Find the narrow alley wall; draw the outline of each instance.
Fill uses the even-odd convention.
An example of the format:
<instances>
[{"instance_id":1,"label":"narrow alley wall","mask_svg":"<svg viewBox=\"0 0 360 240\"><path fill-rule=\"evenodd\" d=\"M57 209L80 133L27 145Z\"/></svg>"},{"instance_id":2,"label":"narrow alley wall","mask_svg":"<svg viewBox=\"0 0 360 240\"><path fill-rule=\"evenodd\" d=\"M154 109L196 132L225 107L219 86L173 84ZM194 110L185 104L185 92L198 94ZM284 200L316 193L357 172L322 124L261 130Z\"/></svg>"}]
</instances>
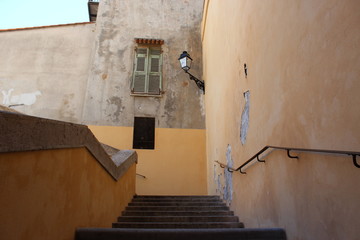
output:
<instances>
[{"instance_id":1,"label":"narrow alley wall","mask_svg":"<svg viewBox=\"0 0 360 240\"><path fill-rule=\"evenodd\" d=\"M229 163L229 145L234 168L238 167L266 145L289 147L360 151L359 105L360 73L360 27L360 6L356 0L343 1L329 0L312 1L308 0L295 1L275 0L245 0L235 1L206 0L204 7L204 16L202 24L203 62L203 77L206 81L206 106L208 185L209 194L219 193L226 199L225 189L229 186L229 178L215 161ZM297 153L299 159L289 159L283 151L273 151L261 156L267 163L256 163L246 169L246 176L236 172L231 173L232 199L229 204L247 227L285 227L289 239L357 239L360 234L356 224L360 209L358 203L360 192L356 190L360 181L359 169L353 165L351 156L344 156Z\"/></svg>"}]
</instances>

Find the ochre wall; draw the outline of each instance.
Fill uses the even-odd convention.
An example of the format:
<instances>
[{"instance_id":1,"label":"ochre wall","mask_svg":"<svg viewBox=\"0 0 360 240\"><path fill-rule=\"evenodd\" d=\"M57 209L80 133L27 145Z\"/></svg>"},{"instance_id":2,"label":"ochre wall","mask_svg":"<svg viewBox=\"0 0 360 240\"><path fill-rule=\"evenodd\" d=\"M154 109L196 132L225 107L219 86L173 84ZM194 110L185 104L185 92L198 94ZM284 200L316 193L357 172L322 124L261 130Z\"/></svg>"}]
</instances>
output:
<instances>
[{"instance_id":1,"label":"ochre wall","mask_svg":"<svg viewBox=\"0 0 360 240\"><path fill-rule=\"evenodd\" d=\"M139 176L136 179L136 194L159 195L200 195L207 194L206 171L205 140L205 130L183 129L156 128L155 133L155 150L146 150L136 149L138 156L137 173L146 176L146 180ZM114 147L121 149L131 149L133 140L133 127L88 126L99 141Z\"/></svg>"},{"instance_id":2,"label":"ochre wall","mask_svg":"<svg viewBox=\"0 0 360 240\"><path fill-rule=\"evenodd\" d=\"M227 186L223 170L214 161L226 162L231 158L235 167L239 166L266 145L285 146L304 148L347 150L360 151L359 103L360 75L360 4L355 0L340 1L334 0L301 0L297 1L277 0L242 0L237 1L210 0L205 2L202 35L203 47L203 69L206 88L205 102L206 110L208 175L208 194L223 193L222 188ZM231 178L232 190L231 208L235 210L247 227L285 227L289 239L358 239L360 231L356 224L360 211L359 198L360 170L353 166L351 156L338 156L300 153L300 160L288 159L285 152L275 151L267 156L265 164L259 163L247 169L247 175L233 173ZM249 127L245 145L240 142L241 117L245 104L243 92L250 91ZM248 77L244 73L244 63L248 66ZM231 157L225 158L230 145L231 149L228 153Z\"/></svg>"},{"instance_id":3,"label":"ochre wall","mask_svg":"<svg viewBox=\"0 0 360 240\"><path fill-rule=\"evenodd\" d=\"M52 150L12 153L0 154L0 225L1 239L13 240L24 239L44 240L53 239L70 240L74 239L75 229L79 227L111 227L111 223L115 221L135 193L135 176L136 168L135 164L116 182L99 164L85 148L71 149Z\"/></svg>"}]
</instances>

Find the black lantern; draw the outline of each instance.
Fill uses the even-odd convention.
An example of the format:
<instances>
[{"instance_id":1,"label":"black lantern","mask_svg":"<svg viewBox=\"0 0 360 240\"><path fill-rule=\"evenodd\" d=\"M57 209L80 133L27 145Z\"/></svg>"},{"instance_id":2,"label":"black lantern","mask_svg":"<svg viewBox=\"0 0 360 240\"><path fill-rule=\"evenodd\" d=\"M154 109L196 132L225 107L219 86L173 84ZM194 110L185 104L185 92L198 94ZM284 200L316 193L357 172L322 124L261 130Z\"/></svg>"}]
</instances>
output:
<instances>
[{"instance_id":1,"label":"black lantern","mask_svg":"<svg viewBox=\"0 0 360 240\"><path fill-rule=\"evenodd\" d=\"M191 80L194 80L199 89L203 90L203 93L205 93L205 88L204 81L199 80L199 79L192 75L189 71L191 67L192 59L188 53L186 52L188 51L183 51L183 52L178 59L180 61L180 65L183 70L188 74Z\"/></svg>"},{"instance_id":2,"label":"black lantern","mask_svg":"<svg viewBox=\"0 0 360 240\"><path fill-rule=\"evenodd\" d=\"M180 61L181 68L185 71L186 71L190 70L191 66L192 59L188 53L186 52L188 51L183 51L183 52L180 56L178 60Z\"/></svg>"}]
</instances>

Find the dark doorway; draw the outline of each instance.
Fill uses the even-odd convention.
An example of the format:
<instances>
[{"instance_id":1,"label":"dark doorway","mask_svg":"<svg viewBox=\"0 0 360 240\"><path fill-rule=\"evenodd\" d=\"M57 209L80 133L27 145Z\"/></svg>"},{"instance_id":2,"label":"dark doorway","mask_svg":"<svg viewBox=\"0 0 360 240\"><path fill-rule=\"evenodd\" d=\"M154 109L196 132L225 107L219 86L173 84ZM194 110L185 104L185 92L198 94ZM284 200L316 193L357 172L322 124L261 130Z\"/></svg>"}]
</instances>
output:
<instances>
[{"instance_id":1,"label":"dark doorway","mask_svg":"<svg viewBox=\"0 0 360 240\"><path fill-rule=\"evenodd\" d=\"M135 117L134 120L133 144L133 149L154 149L155 143L155 118L141 117Z\"/></svg>"}]
</instances>

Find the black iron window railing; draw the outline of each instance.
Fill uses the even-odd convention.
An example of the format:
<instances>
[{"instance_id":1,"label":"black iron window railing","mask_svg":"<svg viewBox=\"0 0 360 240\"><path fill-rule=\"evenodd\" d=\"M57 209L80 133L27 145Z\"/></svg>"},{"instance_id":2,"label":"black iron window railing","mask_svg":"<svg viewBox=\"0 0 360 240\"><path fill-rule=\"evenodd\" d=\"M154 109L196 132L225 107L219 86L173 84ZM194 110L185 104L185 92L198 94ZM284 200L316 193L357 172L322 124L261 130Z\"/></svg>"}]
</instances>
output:
<instances>
[{"instance_id":1,"label":"black iron window railing","mask_svg":"<svg viewBox=\"0 0 360 240\"><path fill-rule=\"evenodd\" d=\"M242 170L255 160L258 162L265 162L265 160L264 159L260 159L260 155L264 153L269 149L282 150L287 151L287 156L290 158L294 158L299 159L299 157L298 156L294 156L290 154L291 151L300 152L322 153L340 155L344 155L351 156L355 167L360 168L360 164L358 163L357 162L357 156L360 156L360 152L346 151L331 150L315 149L292 148L287 147L267 146L263 148L239 167L238 168L234 168L230 167L225 164L218 161L214 161L216 162L223 168L227 168L227 170L231 172L235 171L239 171L242 174L246 174L246 172Z\"/></svg>"}]
</instances>

